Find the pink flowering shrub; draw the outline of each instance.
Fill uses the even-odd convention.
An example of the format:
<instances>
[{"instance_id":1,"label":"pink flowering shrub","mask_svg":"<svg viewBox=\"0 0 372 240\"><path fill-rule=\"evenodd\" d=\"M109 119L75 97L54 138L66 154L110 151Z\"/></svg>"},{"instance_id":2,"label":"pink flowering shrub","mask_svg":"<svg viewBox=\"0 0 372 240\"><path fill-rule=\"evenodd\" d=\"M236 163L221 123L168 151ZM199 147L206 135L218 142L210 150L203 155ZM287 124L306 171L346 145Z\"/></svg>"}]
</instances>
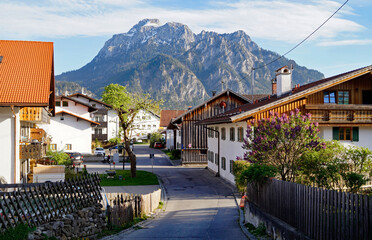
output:
<instances>
[{"instance_id":1,"label":"pink flowering shrub","mask_svg":"<svg viewBox=\"0 0 372 240\"><path fill-rule=\"evenodd\" d=\"M299 160L303 154L309 151L317 151L327 146L321 140L318 135L319 131L318 127L318 123L312 123L310 120L311 114L302 115L297 108L295 112L291 112L289 116L286 114L281 114L271 112L269 118L260 120L258 122L252 121L248 125L244 141L243 148L247 150L244 155L244 159L252 163L264 164L273 166L277 169L277 173L280 175L282 180L291 181L295 181L296 176L299 165Z\"/></svg>"}]
</instances>

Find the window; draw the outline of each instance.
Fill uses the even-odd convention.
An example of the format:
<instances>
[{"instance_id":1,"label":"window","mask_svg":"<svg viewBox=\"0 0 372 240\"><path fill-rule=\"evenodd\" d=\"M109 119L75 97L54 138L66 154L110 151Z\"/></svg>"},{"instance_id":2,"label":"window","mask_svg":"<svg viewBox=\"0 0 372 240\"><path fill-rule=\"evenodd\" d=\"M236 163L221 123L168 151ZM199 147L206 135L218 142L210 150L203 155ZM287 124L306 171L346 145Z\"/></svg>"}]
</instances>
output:
<instances>
[{"instance_id":1,"label":"window","mask_svg":"<svg viewBox=\"0 0 372 240\"><path fill-rule=\"evenodd\" d=\"M140 129L145 129L146 125L142 125L142 128Z\"/></svg>"},{"instance_id":2,"label":"window","mask_svg":"<svg viewBox=\"0 0 372 240\"><path fill-rule=\"evenodd\" d=\"M338 91L338 104L349 104L349 91Z\"/></svg>"},{"instance_id":3,"label":"window","mask_svg":"<svg viewBox=\"0 0 372 240\"><path fill-rule=\"evenodd\" d=\"M336 103L336 92L334 91L324 91L324 103Z\"/></svg>"},{"instance_id":4,"label":"window","mask_svg":"<svg viewBox=\"0 0 372 240\"><path fill-rule=\"evenodd\" d=\"M67 101L63 101L62 103L64 107L68 107L68 102Z\"/></svg>"},{"instance_id":5,"label":"window","mask_svg":"<svg viewBox=\"0 0 372 240\"><path fill-rule=\"evenodd\" d=\"M233 168L234 160L230 160L230 173L233 174Z\"/></svg>"},{"instance_id":6,"label":"window","mask_svg":"<svg viewBox=\"0 0 372 240\"><path fill-rule=\"evenodd\" d=\"M355 141L355 142L359 141L359 128L357 127L333 127L333 140L346 140Z\"/></svg>"},{"instance_id":7,"label":"window","mask_svg":"<svg viewBox=\"0 0 372 240\"><path fill-rule=\"evenodd\" d=\"M225 128L221 128L221 138L222 140L226 140L226 129Z\"/></svg>"},{"instance_id":8,"label":"window","mask_svg":"<svg viewBox=\"0 0 372 240\"><path fill-rule=\"evenodd\" d=\"M93 107L96 107L96 104L92 104Z\"/></svg>"},{"instance_id":9,"label":"window","mask_svg":"<svg viewBox=\"0 0 372 240\"><path fill-rule=\"evenodd\" d=\"M215 127L215 131L216 129L215 134L215 138L218 138L219 132L219 127Z\"/></svg>"},{"instance_id":10,"label":"window","mask_svg":"<svg viewBox=\"0 0 372 240\"><path fill-rule=\"evenodd\" d=\"M61 106L61 102L60 101L56 101L56 106Z\"/></svg>"},{"instance_id":11,"label":"window","mask_svg":"<svg viewBox=\"0 0 372 240\"><path fill-rule=\"evenodd\" d=\"M221 168L224 170L226 170L226 159L227 158L223 157L221 159Z\"/></svg>"},{"instance_id":12,"label":"window","mask_svg":"<svg viewBox=\"0 0 372 240\"><path fill-rule=\"evenodd\" d=\"M151 125L148 125L147 128L150 129L151 129Z\"/></svg>"},{"instance_id":13,"label":"window","mask_svg":"<svg viewBox=\"0 0 372 240\"><path fill-rule=\"evenodd\" d=\"M156 128L156 125L153 125L153 128Z\"/></svg>"},{"instance_id":14,"label":"window","mask_svg":"<svg viewBox=\"0 0 372 240\"><path fill-rule=\"evenodd\" d=\"M230 141L235 141L235 129L236 128L232 127L230 129Z\"/></svg>"},{"instance_id":15,"label":"window","mask_svg":"<svg viewBox=\"0 0 372 240\"><path fill-rule=\"evenodd\" d=\"M239 127L238 130L238 140L239 142L243 142L243 136L244 132L243 127Z\"/></svg>"},{"instance_id":16,"label":"window","mask_svg":"<svg viewBox=\"0 0 372 240\"><path fill-rule=\"evenodd\" d=\"M95 128L95 134L98 135L102 135L102 128Z\"/></svg>"},{"instance_id":17,"label":"window","mask_svg":"<svg viewBox=\"0 0 372 240\"><path fill-rule=\"evenodd\" d=\"M219 165L219 158L218 153L215 153L215 164L218 165Z\"/></svg>"},{"instance_id":18,"label":"window","mask_svg":"<svg viewBox=\"0 0 372 240\"><path fill-rule=\"evenodd\" d=\"M72 150L72 144L66 144L65 146L65 150Z\"/></svg>"},{"instance_id":19,"label":"window","mask_svg":"<svg viewBox=\"0 0 372 240\"><path fill-rule=\"evenodd\" d=\"M213 164L214 160L214 154L211 150L210 152L210 160Z\"/></svg>"},{"instance_id":20,"label":"window","mask_svg":"<svg viewBox=\"0 0 372 240\"><path fill-rule=\"evenodd\" d=\"M50 144L50 150L57 150L57 144Z\"/></svg>"}]
</instances>

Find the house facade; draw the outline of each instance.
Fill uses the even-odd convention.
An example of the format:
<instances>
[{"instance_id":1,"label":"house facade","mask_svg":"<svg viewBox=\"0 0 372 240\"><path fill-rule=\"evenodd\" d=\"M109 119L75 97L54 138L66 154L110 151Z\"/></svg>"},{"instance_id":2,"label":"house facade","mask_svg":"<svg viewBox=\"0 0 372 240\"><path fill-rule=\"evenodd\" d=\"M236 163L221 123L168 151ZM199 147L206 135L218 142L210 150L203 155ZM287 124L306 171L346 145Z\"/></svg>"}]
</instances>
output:
<instances>
[{"instance_id":1,"label":"house facade","mask_svg":"<svg viewBox=\"0 0 372 240\"><path fill-rule=\"evenodd\" d=\"M101 101L80 93L77 93L69 96L70 97L85 103L97 109L98 110L91 113L91 119L95 122L99 123L99 125L92 128L92 141L95 141L96 139L101 142L106 142L112 138L119 136L119 125L120 121L116 111L112 109L112 106Z\"/></svg>"},{"instance_id":2,"label":"house facade","mask_svg":"<svg viewBox=\"0 0 372 240\"><path fill-rule=\"evenodd\" d=\"M181 115L187 111L185 110L162 110L160 114L160 130L165 132L166 148L170 150L175 149L180 149L181 147L181 130L179 125L172 122L174 118L175 118Z\"/></svg>"},{"instance_id":3,"label":"house facade","mask_svg":"<svg viewBox=\"0 0 372 240\"><path fill-rule=\"evenodd\" d=\"M88 104L70 97L64 96L58 96L56 99L56 112L55 117L52 117L49 124L42 126L51 138L50 145L50 150L69 152L79 152L85 154L91 154L92 132L92 128L100 125L91 119L91 113L97 111L97 109Z\"/></svg>"},{"instance_id":4,"label":"house facade","mask_svg":"<svg viewBox=\"0 0 372 240\"><path fill-rule=\"evenodd\" d=\"M49 120L49 115L55 115L54 102L54 74L53 51L53 43L49 42L15 41L8 41L0 40L0 150L2 153L0 175L0 182L5 183L14 183L27 182L30 169L30 160L42 158L45 154L45 145L42 137L36 140L38 130L37 123L47 123Z\"/></svg>"},{"instance_id":5,"label":"house facade","mask_svg":"<svg viewBox=\"0 0 372 240\"><path fill-rule=\"evenodd\" d=\"M298 108L304 114L311 113L311 121L319 123L320 137L326 140L339 140L342 144L347 145L366 147L372 150L372 130L372 66L365 67L307 84L302 86L296 85L292 88L288 89L288 85L292 86L291 79L291 73L292 69L285 67L278 69L276 73L277 77L273 84L278 91L274 91L272 95L266 97L251 104L247 104L231 110L217 116L197 122L200 124L216 130L216 126L222 136L221 128L229 129L233 127L237 128L241 127L245 136L246 124L252 120L257 120L268 118L271 111L275 112L288 114ZM243 156L242 142L225 141L224 147L220 147L220 156L233 158L229 160L235 160L237 156ZM208 142L209 151L215 154L218 149L218 141L209 135ZM225 173L220 163L220 175L233 183L233 178L232 174ZM208 167L217 173L218 171L217 165L210 160ZM284 84L280 81L286 81Z\"/></svg>"},{"instance_id":6,"label":"house facade","mask_svg":"<svg viewBox=\"0 0 372 240\"><path fill-rule=\"evenodd\" d=\"M208 165L208 149L207 128L202 125L197 125L196 123L203 120L220 114L236 108L250 102L247 98L229 89L227 89L211 98L203 103L189 110L174 120L173 123L177 124L181 124L181 131L182 165L190 165L194 164L203 165Z\"/></svg>"},{"instance_id":7,"label":"house facade","mask_svg":"<svg viewBox=\"0 0 372 240\"><path fill-rule=\"evenodd\" d=\"M148 135L154 132L155 132L159 131L160 121L160 116L159 116L154 113L148 111L140 110L137 114L132 124L132 128L130 130L129 135L132 140L132 138L139 139L148 139Z\"/></svg>"}]
</instances>

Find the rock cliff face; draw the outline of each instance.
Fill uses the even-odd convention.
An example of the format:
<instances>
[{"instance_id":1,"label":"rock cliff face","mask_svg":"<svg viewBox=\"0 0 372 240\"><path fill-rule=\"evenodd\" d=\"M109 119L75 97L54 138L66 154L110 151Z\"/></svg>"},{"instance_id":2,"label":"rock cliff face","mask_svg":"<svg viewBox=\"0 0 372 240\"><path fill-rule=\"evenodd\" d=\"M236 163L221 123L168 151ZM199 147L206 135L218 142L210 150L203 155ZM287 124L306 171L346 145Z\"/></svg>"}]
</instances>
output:
<instances>
[{"instance_id":1,"label":"rock cliff face","mask_svg":"<svg viewBox=\"0 0 372 240\"><path fill-rule=\"evenodd\" d=\"M170 23L162 24L156 19L146 19L141 21L126 33L115 35L107 41L96 57L89 63L80 69L62 74L56 77L57 80L75 82L91 91L99 97L103 90L103 87L111 83L126 85L129 90L149 93L155 98L161 98L165 100L164 108L175 109L183 109L190 105L194 106L209 98L212 90L220 91L227 88L242 93L250 94L252 89L255 94L271 92L271 79L275 77L275 70L283 66L292 64L294 68L293 75L293 84L303 84L323 78L323 74L317 71L298 66L294 61L283 58L270 65L254 71L254 83L251 87L251 68L260 66L279 57L277 53L262 49L255 43L242 30L229 34L221 34L203 31L195 35L186 25L178 23Z\"/></svg>"}]
</instances>

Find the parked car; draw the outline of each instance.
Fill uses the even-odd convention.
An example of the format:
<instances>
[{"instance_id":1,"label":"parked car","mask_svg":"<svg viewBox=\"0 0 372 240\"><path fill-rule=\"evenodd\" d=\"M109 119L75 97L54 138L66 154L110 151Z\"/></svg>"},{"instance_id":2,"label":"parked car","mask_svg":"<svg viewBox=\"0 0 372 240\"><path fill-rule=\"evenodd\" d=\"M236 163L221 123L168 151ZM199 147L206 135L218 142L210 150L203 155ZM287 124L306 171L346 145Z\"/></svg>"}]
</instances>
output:
<instances>
[{"instance_id":1,"label":"parked car","mask_svg":"<svg viewBox=\"0 0 372 240\"><path fill-rule=\"evenodd\" d=\"M97 147L94 152L94 155L99 156L105 156L105 153L104 148L100 147Z\"/></svg>"},{"instance_id":2,"label":"parked car","mask_svg":"<svg viewBox=\"0 0 372 240\"><path fill-rule=\"evenodd\" d=\"M161 142L155 142L154 144L154 148L163 148L163 146Z\"/></svg>"},{"instance_id":3,"label":"parked car","mask_svg":"<svg viewBox=\"0 0 372 240\"><path fill-rule=\"evenodd\" d=\"M71 158L73 164L76 165L81 165L83 162L83 157L81 153L77 152L69 152L67 153L70 157L70 160Z\"/></svg>"}]
</instances>

